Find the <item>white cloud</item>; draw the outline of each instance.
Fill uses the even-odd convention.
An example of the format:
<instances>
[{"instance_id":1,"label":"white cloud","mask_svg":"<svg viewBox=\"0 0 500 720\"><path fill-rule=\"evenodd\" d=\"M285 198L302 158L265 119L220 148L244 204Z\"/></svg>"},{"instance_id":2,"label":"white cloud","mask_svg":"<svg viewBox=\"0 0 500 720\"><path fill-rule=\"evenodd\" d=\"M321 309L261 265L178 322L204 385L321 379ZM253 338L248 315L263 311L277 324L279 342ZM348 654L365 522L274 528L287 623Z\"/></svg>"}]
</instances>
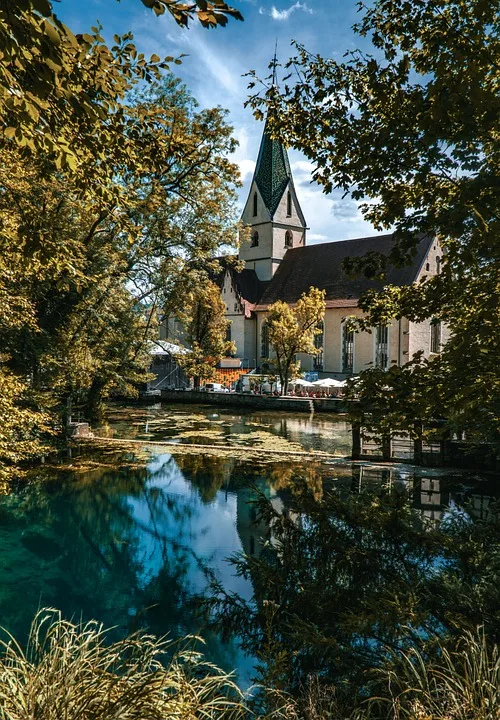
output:
<instances>
[{"instance_id":1,"label":"white cloud","mask_svg":"<svg viewBox=\"0 0 500 720\"><path fill-rule=\"evenodd\" d=\"M269 15L273 19L279 21L284 21L288 20L290 16L293 12L297 10L301 10L310 14L313 14L313 10L306 5L308 4L297 1L287 9L279 10L273 5L270 10L267 9L261 6L259 9L259 13Z\"/></svg>"},{"instance_id":2,"label":"white cloud","mask_svg":"<svg viewBox=\"0 0 500 720\"><path fill-rule=\"evenodd\" d=\"M241 180L244 181L245 179L253 177L254 170L256 164L254 160L248 159L234 160L239 167L241 176Z\"/></svg>"},{"instance_id":3,"label":"white cloud","mask_svg":"<svg viewBox=\"0 0 500 720\"><path fill-rule=\"evenodd\" d=\"M308 233L307 236L308 241L320 242L329 240L329 237L323 234L317 233Z\"/></svg>"}]
</instances>

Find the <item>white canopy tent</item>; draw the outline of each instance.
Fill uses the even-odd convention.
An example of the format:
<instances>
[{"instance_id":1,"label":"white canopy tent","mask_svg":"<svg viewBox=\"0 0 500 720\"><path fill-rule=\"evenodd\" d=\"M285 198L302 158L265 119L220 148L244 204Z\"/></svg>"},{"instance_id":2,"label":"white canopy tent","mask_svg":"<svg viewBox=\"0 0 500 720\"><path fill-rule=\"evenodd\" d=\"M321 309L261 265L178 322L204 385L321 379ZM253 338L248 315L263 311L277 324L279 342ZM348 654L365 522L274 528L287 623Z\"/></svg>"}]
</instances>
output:
<instances>
[{"instance_id":1,"label":"white canopy tent","mask_svg":"<svg viewBox=\"0 0 500 720\"><path fill-rule=\"evenodd\" d=\"M331 378L324 378L314 382L313 385L318 388L336 388L345 387L346 383L346 380L341 381Z\"/></svg>"},{"instance_id":2,"label":"white canopy tent","mask_svg":"<svg viewBox=\"0 0 500 720\"><path fill-rule=\"evenodd\" d=\"M314 384L305 380L301 378L295 380L293 380L289 382L289 386L290 385L307 388L313 388Z\"/></svg>"}]
</instances>

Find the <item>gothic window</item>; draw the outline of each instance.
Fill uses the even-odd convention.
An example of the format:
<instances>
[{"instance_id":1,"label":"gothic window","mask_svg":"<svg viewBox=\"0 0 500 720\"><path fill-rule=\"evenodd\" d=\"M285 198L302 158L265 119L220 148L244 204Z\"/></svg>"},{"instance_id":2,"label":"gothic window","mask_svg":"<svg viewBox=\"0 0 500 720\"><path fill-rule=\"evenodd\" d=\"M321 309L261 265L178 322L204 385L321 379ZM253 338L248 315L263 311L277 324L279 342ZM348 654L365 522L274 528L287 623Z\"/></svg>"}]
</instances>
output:
<instances>
[{"instance_id":1,"label":"gothic window","mask_svg":"<svg viewBox=\"0 0 500 720\"><path fill-rule=\"evenodd\" d=\"M254 217L257 216L257 192L254 192L253 199L253 215Z\"/></svg>"},{"instance_id":2,"label":"gothic window","mask_svg":"<svg viewBox=\"0 0 500 720\"><path fill-rule=\"evenodd\" d=\"M269 358L269 345L268 326L264 323L261 328L261 358Z\"/></svg>"},{"instance_id":3,"label":"gothic window","mask_svg":"<svg viewBox=\"0 0 500 720\"><path fill-rule=\"evenodd\" d=\"M288 190L287 197L287 216L290 217L291 217L292 213L292 201L291 194Z\"/></svg>"},{"instance_id":4,"label":"gothic window","mask_svg":"<svg viewBox=\"0 0 500 720\"><path fill-rule=\"evenodd\" d=\"M441 260L440 256L436 256L436 270L437 274L440 274L441 270Z\"/></svg>"},{"instance_id":5,"label":"gothic window","mask_svg":"<svg viewBox=\"0 0 500 720\"><path fill-rule=\"evenodd\" d=\"M259 244L259 233L256 231L255 231L252 236L251 247L257 247Z\"/></svg>"},{"instance_id":6,"label":"gothic window","mask_svg":"<svg viewBox=\"0 0 500 720\"><path fill-rule=\"evenodd\" d=\"M323 370L324 341L324 323L320 322L317 326L318 333L314 337L314 345L317 351L314 357L314 361L313 362L315 370Z\"/></svg>"},{"instance_id":7,"label":"gothic window","mask_svg":"<svg viewBox=\"0 0 500 720\"><path fill-rule=\"evenodd\" d=\"M432 321L430 327L430 353L439 353L441 349L441 321Z\"/></svg>"},{"instance_id":8,"label":"gothic window","mask_svg":"<svg viewBox=\"0 0 500 720\"><path fill-rule=\"evenodd\" d=\"M285 246L288 247L292 247L293 243L293 236L291 231L287 230L285 234Z\"/></svg>"},{"instance_id":9,"label":"gothic window","mask_svg":"<svg viewBox=\"0 0 500 720\"><path fill-rule=\"evenodd\" d=\"M231 342L231 325L230 321L227 325L226 332L226 338L225 338L227 342Z\"/></svg>"},{"instance_id":10,"label":"gothic window","mask_svg":"<svg viewBox=\"0 0 500 720\"><path fill-rule=\"evenodd\" d=\"M342 332L342 373L351 374L353 373L354 359L354 331L347 330L347 328L343 327Z\"/></svg>"},{"instance_id":11,"label":"gothic window","mask_svg":"<svg viewBox=\"0 0 500 720\"><path fill-rule=\"evenodd\" d=\"M388 326L380 325L376 328L375 341L375 366L380 369L386 370L388 366Z\"/></svg>"}]
</instances>

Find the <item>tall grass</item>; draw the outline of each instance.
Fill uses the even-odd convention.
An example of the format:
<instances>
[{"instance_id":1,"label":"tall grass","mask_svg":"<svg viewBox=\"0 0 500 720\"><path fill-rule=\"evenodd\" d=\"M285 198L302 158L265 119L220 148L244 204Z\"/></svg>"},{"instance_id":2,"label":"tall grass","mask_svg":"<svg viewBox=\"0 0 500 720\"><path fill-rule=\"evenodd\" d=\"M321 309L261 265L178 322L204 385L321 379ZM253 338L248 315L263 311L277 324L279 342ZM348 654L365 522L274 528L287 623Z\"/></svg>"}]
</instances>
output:
<instances>
[{"instance_id":1,"label":"tall grass","mask_svg":"<svg viewBox=\"0 0 500 720\"><path fill-rule=\"evenodd\" d=\"M63 619L57 610L46 609L39 612L34 619L25 650L9 633L1 643L0 666L0 720L244 720L255 716L245 705L242 694L229 675L205 661L199 653L176 649L170 641L138 633L111 644L107 643L108 632L98 622L76 623ZM361 708L353 709L340 702L333 687L323 685L319 678L309 677L299 698L293 697L280 690L268 689L266 695L267 713L256 715L265 720L403 720L500 720L500 654L497 646L489 646L482 631L464 633L451 650L444 642L437 643L430 657L415 649L393 654L384 669L376 672L380 679L381 697L371 697Z\"/></svg>"},{"instance_id":2,"label":"tall grass","mask_svg":"<svg viewBox=\"0 0 500 720\"><path fill-rule=\"evenodd\" d=\"M369 702L367 712L362 715L366 718L387 718L417 720L500 720L500 656L498 647L489 645L483 632L480 628L477 632L464 632L452 648L443 642L438 641L430 658L418 650L414 649L393 656L389 664L381 673L389 699L373 699Z\"/></svg>"},{"instance_id":3,"label":"tall grass","mask_svg":"<svg viewBox=\"0 0 500 720\"><path fill-rule=\"evenodd\" d=\"M385 668L371 671L370 676L379 680L380 696L370 698L355 708L340 700L335 687L322 684L318 677L309 677L299 697L293 698L282 692L277 692L271 695L275 708L269 717L273 720L500 720L500 653L498 647L489 645L482 630L475 632L464 632L451 648L443 641L437 641L430 655L414 648L406 652L392 653Z\"/></svg>"},{"instance_id":4,"label":"tall grass","mask_svg":"<svg viewBox=\"0 0 500 720\"><path fill-rule=\"evenodd\" d=\"M22 648L12 636L6 634L0 658L0 720L182 720L238 720L246 715L241 693L230 677L219 669L204 661L199 654L186 650L177 650L168 662L174 649L169 641L142 634L137 634L110 644L106 642L107 633L103 626L95 621L76 623L63 619L57 610L45 609L38 612L32 624L26 649Z\"/></svg>"}]
</instances>

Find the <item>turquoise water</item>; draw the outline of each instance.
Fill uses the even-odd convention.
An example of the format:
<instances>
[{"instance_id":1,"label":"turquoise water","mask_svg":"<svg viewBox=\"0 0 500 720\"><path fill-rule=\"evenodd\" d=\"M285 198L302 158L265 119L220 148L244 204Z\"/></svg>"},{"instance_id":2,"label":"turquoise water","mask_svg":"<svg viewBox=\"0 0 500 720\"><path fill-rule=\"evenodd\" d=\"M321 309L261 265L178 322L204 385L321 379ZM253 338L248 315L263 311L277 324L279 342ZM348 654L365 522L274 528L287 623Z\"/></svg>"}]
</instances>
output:
<instances>
[{"instance_id":1,"label":"turquoise water","mask_svg":"<svg viewBox=\"0 0 500 720\"><path fill-rule=\"evenodd\" d=\"M217 578L226 590L248 598L253 591L248 580L236 576L227 558L235 553L258 554L271 529L258 522L251 502L258 492L265 494L279 512L286 509L295 478L305 479L316 494L332 484L341 485L349 495L381 484L408 492L408 501L427 522L438 523L452 506L467 500L470 517L486 517L496 496L488 479L454 473L416 471L406 466L387 468L367 464L354 467L345 462L317 463L268 463L192 454L174 457L167 452L153 454L146 463L136 462L132 454L104 452L87 457L84 469L41 468L9 495L0 498L0 624L23 640L36 609L47 606L60 608L66 617L98 618L120 635L143 627L160 636L167 632L176 637L192 634L204 636L208 658L227 668L238 668L241 684L248 685L253 661L242 653L236 640L225 645L207 626L198 602L209 592L210 579ZM303 417L217 414L208 409L179 408L167 410L114 410L108 430L118 436L138 436L154 431L156 439L194 432L189 437L202 437L207 427L233 443L258 430L298 445L343 452L348 439L348 427L336 417L308 420Z\"/></svg>"}]
</instances>

